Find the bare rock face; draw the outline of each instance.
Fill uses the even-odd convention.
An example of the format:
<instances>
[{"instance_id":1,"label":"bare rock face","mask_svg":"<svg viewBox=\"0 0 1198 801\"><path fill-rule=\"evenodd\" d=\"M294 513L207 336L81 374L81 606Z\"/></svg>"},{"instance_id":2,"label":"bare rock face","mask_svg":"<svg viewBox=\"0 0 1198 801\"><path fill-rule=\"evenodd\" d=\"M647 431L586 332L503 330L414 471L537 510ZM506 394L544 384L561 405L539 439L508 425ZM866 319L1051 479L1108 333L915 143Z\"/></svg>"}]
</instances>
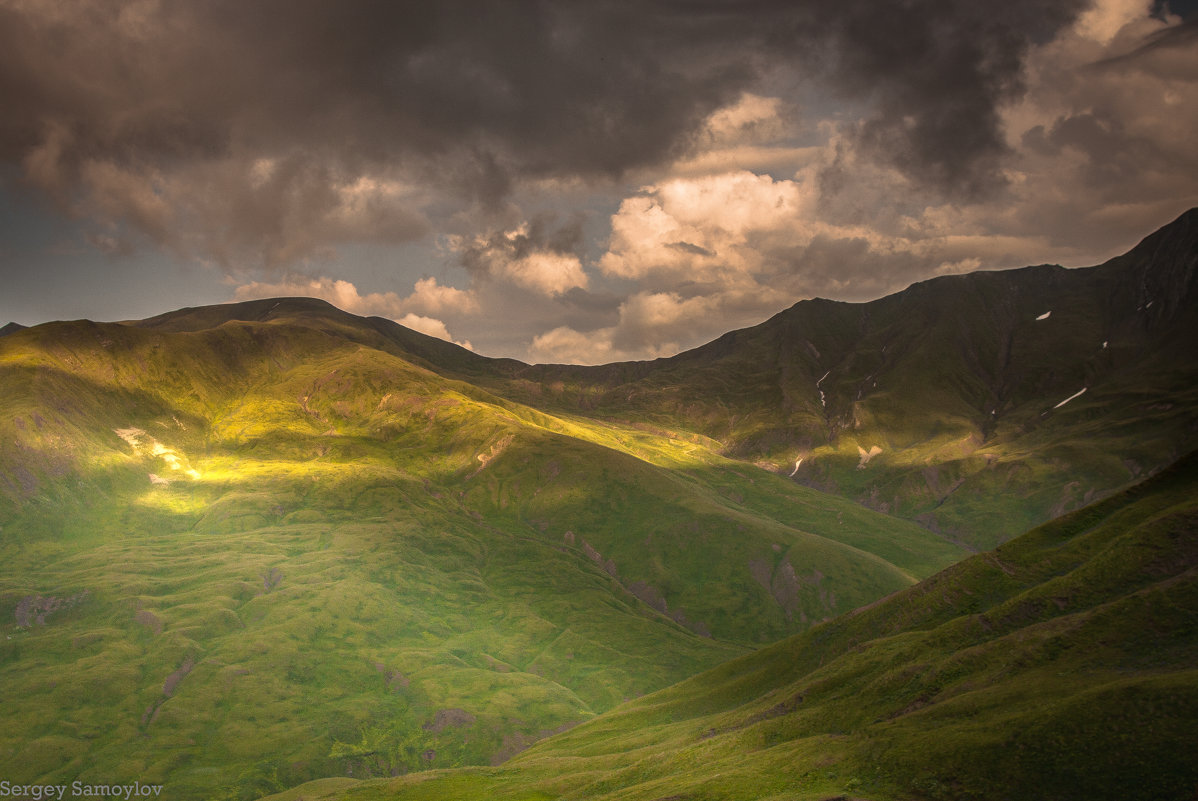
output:
<instances>
[{"instance_id":1,"label":"bare rock face","mask_svg":"<svg viewBox=\"0 0 1198 801\"><path fill-rule=\"evenodd\" d=\"M149 628L155 635L161 634L163 627L163 622L157 615L150 611L145 609L136 611L134 617L134 621Z\"/></svg>"},{"instance_id":2,"label":"bare rock face","mask_svg":"<svg viewBox=\"0 0 1198 801\"><path fill-rule=\"evenodd\" d=\"M773 598L786 615L788 620L793 620L797 616L804 623L808 620L801 601L805 594L809 602L806 609L811 610L811 601L816 600L830 614L834 612L836 601L835 593L822 583L826 576L816 568L809 574L799 575L789 560L785 558L775 569L766 559L751 559L748 566L751 575Z\"/></svg>"},{"instance_id":3,"label":"bare rock face","mask_svg":"<svg viewBox=\"0 0 1198 801\"><path fill-rule=\"evenodd\" d=\"M382 663L375 662L373 667L383 676L387 689L393 693L399 693L409 687L410 683L410 679L404 675L401 671L389 668Z\"/></svg>"},{"instance_id":4,"label":"bare rock face","mask_svg":"<svg viewBox=\"0 0 1198 801\"><path fill-rule=\"evenodd\" d=\"M607 573L618 581L620 577L618 571L616 564L610 559L604 560L602 554L592 546L584 539L583 544L584 553Z\"/></svg>"},{"instance_id":5,"label":"bare rock face","mask_svg":"<svg viewBox=\"0 0 1198 801\"><path fill-rule=\"evenodd\" d=\"M456 708L437 710L433 720L422 725L422 730L438 733L450 727L458 727L470 725L476 721L475 716L464 710Z\"/></svg>"},{"instance_id":6,"label":"bare rock face","mask_svg":"<svg viewBox=\"0 0 1198 801\"><path fill-rule=\"evenodd\" d=\"M141 727L148 727L154 723L163 704L173 696L180 682L192 671L196 664L194 657L187 657L178 669L169 674L164 681L162 689L162 696L147 707L141 718Z\"/></svg>"},{"instance_id":7,"label":"bare rock face","mask_svg":"<svg viewBox=\"0 0 1198 801\"><path fill-rule=\"evenodd\" d=\"M578 725L581 721L569 721L553 729L544 729L534 734L530 733L512 732L504 735L502 739L501 748L491 756L490 761L491 766L497 766L526 749L535 743L550 736L564 732Z\"/></svg>"},{"instance_id":8,"label":"bare rock face","mask_svg":"<svg viewBox=\"0 0 1198 801\"><path fill-rule=\"evenodd\" d=\"M168 676L164 682L163 687L163 695L169 698L173 695L175 690L179 683L195 667L195 661L191 658L187 658L179 668Z\"/></svg>"},{"instance_id":9,"label":"bare rock face","mask_svg":"<svg viewBox=\"0 0 1198 801\"><path fill-rule=\"evenodd\" d=\"M21 599L14 611L14 615L18 626L25 628L29 628L35 625L43 626L47 624L47 618L57 612L68 610L91 597L87 590L65 598L53 596L30 595Z\"/></svg>"},{"instance_id":10,"label":"bare rock face","mask_svg":"<svg viewBox=\"0 0 1198 801\"><path fill-rule=\"evenodd\" d=\"M260 575L263 582L263 593L269 593L280 584L284 577L283 571L276 567L262 570Z\"/></svg>"},{"instance_id":11,"label":"bare rock face","mask_svg":"<svg viewBox=\"0 0 1198 801\"><path fill-rule=\"evenodd\" d=\"M629 585L628 589L632 594L652 608L664 614L668 613L668 606L666 601L658 589L640 580Z\"/></svg>"}]
</instances>

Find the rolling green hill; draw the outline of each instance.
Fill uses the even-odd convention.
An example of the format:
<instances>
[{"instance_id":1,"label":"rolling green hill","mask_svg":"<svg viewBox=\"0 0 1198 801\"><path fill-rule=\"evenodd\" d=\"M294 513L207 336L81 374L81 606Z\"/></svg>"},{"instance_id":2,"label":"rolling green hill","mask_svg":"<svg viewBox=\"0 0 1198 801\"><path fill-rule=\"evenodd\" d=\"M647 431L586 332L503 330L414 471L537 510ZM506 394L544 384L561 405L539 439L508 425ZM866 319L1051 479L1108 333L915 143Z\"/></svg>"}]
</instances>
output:
<instances>
[{"instance_id":1,"label":"rolling green hill","mask_svg":"<svg viewBox=\"0 0 1198 801\"><path fill-rule=\"evenodd\" d=\"M1198 361L1190 344L1198 339L1198 208L1150 235L1130 252L1094 268L1070 269L1049 265L935 278L870 303L805 300L757 326L729 333L706 345L667 359L596 366L527 365L508 359L489 359L378 318L328 317L330 328L454 379L468 381L497 395L557 415L581 417L654 432L698 436L713 450L791 480L918 523L968 549L989 548L1033 526L1136 482L1198 446ZM138 324L165 330L198 330L228 320L280 319L309 313L319 301L290 300L280 308L277 300L180 310Z\"/></svg>"},{"instance_id":2,"label":"rolling green hill","mask_svg":"<svg viewBox=\"0 0 1198 801\"><path fill-rule=\"evenodd\" d=\"M138 324L52 323L8 334L0 346L0 609L6 610L0 652L0 775L14 782L111 781L122 777L169 786L171 799L247 798L323 775L367 776L501 761L546 735L905 586L961 557L960 549L917 526L811 490L714 453L706 441L534 410L424 367L451 347L393 325L353 317L320 302L292 299L181 312ZM453 351L468 368L480 358Z\"/></svg>"},{"instance_id":3,"label":"rolling green hill","mask_svg":"<svg viewBox=\"0 0 1198 801\"><path fill-rule=\"evenodd\" d=\"M17 782L163 782L174 799L250 799L317 779L287 796L569 798L988 798L1010 785L1013 797L1090 798L1095 787L1142 787L1170 799L1193 774L1162 751L1194 729L1193 459L1132 490L1128 488L1197 446L1198 210L1151 236L1128 255L1087 271L1046 266L941 278L865 305L807 300L763 323L670 359L588 368L489 359L379 318L360 318L313 299L284 298L181 310L129 323L61 322L5 331L0 340L0 656L0 777ZM983 556L957 560L1052 518L1052 522ZM417 779L357 782L429 770Z\"/></svg>"},{"instance_id":4,"label":"rolling green hill","mask_svg":"<svg viewBox=\"0 0 1198 801\"><path fill-rule=\"evenodd\" d=\"M467 798L512 799L788 799L1192 799L1198 786L1198 536L1198 455L1194 455L1134 488L1044 525L988 553L975 556L898 594L617 709L531 749L499 768L433 772L391 781L315 783L272 797L271 801L339 799L400 801Z\"/></svg>"}]
</instances>

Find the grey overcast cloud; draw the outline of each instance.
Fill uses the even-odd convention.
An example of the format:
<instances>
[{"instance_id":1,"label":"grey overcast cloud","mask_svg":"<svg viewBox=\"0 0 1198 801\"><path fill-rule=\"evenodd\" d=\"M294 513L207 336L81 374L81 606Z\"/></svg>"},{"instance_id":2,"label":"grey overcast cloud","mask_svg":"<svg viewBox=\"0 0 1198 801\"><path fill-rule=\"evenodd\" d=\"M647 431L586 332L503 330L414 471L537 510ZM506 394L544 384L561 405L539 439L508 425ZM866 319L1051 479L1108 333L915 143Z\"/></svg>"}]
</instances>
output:
<instances>
[{"instance_id":1,"label":"grey overcast cloud","mask_svg":"<svg viewBox=\"0 0 1198 801\"><path fill-rule=\"evenodd\" d=\"M555 2L399 2L286 0L0 0L0 322L139 318L181 307L279 295L319 296L352 313L384 316L486 354L540 362L593 363L671 355L815 295L860 302L937 275L1049 262L1081 267L1109 259L1198 202L1198 25L1193 2L1026 0L989 4L957 0L739 0L559 0Z\"/></svg>"}]
</instances>

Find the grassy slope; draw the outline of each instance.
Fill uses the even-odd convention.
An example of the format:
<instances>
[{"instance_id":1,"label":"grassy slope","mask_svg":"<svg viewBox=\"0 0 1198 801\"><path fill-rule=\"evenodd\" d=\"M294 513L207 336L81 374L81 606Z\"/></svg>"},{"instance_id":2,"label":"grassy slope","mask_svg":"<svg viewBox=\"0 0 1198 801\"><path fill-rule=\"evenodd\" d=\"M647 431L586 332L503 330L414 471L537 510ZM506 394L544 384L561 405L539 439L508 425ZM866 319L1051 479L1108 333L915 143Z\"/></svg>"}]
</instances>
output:
<instances>
[{"instance_id":1,"label":"grassy slope","mask_svg":"<svg viewBox=\"0 0 1198 801\"><path fill-rule=\"evenodd\" d=\"M920 522L974 547L988 548L1052 517L1136 481L1176 459L1198 444L1198 385L1191 343L1197 335L1198 209L1148 238L1130 253L1095 269L1071 270L1050 266L937 278L868 304L807 300L758 326L730 333L711 343L669 359L586 368L560 366L508 367L491 385L530 404L698 433L716 440L723 452L770 467L781 475ZM1057 410L1055 406L1084 387L1087 393ZM862 466L861 453L881 451Z\"/></svg>"},{"instance_id":2,"label":"grassy slope","mask_svg":"<svg viewBox=\"0 0 1198 801\"><path fill-rule=\"evenodd\" d=\"M0 772L12 781L110 780L121 776L168 783L172 798L248 797L321 775L364 775L501 760L544 735L745 652L745 645L779 637L902 587L958 558L960 551L927 532L718 457L699 441L537 412L401 359L395 330L364 327L358 318L284 304L270 321L227 318L143 326L56 323L12 334L0 341L0 434L9 445L0 451L0 609L6 610L0 677L7 701L0 736Z\"/></svg>"},{"instance_id":3,"label":"grassy slope","mask_svg":"<svg viewBox=\"0 0 1198 801\"><path fill-rule=\"evenodd\" d=\"M271 801L334 799L443 799L473 797L500 799L818 799L845 794L874 799L1190 799L1198 785L1198 607L1198 458L1192 456L1137 487L1037 528L992 552L973 557L895 596L626 705L525 752L500 769L432 772L395 781L298 788Z\"/></svg>"},{"instance_id":4,"label":"grassy slope","mask_svg":"<svg viewBox=\"0 0 1198 801\"><path fill-rule=\"evenodd\" d=\"M1149 237L1127 254L1098 267L1075 271L1049 266L937 278L868 304L807 300L767 321L672 358L587 368L490 360L377 319L364 322L343 313L326 323L344 335L550 413L610 421L668 435L698 438L713 449L802 483L913 521L969 548L989 548L1030 527L1148 476L1198 445L1198 370L1189 344L1198 336L1198 210L1193 210ZM142 324L168 330L194 330L227 319L286 319L324 305L291 298L173 312ZM1085 394L1054 408L1084 387Z\"/></svg>"}]
</instances>

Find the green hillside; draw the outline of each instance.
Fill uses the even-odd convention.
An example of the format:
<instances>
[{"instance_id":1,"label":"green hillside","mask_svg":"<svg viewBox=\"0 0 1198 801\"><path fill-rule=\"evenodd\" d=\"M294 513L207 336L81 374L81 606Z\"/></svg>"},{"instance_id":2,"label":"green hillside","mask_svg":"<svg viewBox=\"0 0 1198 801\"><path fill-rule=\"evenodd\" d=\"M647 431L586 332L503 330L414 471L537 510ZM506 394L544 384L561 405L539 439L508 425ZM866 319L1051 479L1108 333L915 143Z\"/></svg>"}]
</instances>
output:
<instances>
[{"instance_id":1,"label":"green hillside","mask_svg":"<svg viewBox=\"0 0 1198 801\"><path fill-rule=\"evenodd\" d=\"M444 344L391 324L357 318L315 301L283 300L180 312L138 324L53 323L10 333L0 346L0 607L5 614L0 652L0 774L13 783L137 780L167 785L172 799L251 798L320 776L390 776L418 769L499 763L542 737L901 588L961 557L960 549L918 526L806 488L713 452L705 439L540 412L427 369ZM479 358L454 352L466 369Z\"/></svg>"},{"instance_id":2,"label":"green hillside","mask_svg":"<svg viewBox=\"0 0 1198 801\"><path fill-rule=\"evenodd\" d=\"M0 336L0 679L0 776L16 783L133 780L167 785L175 799L250 799L320 779L287 796L569 798L988 798L1008 786L1012 797L1079 798L1133 786L1172 799L1193 776L1162 744L1194 748L1193 458L1135 490L1127 488L1197 446L1198 210L1151 236L1128 255L1087 271L1047 266L936 279L866 305L807 300L763 323L667 360L586 368L489 359L379 318L360 318L313 299L287 298L187 309L128 323L54 322ZM957 561L1053 517L1057 519L989 554Z\"/></svg>"},{"instance_id":3,"label":"green hillside","mask_svg":"<svg viewBox=\"0 0 1198 801\"><path fill-rule=\"evenodd\" d=\"M1051 265L937 278L867 304L806 300L755 327L729 333L710 344L668 359L592 367L495 365L502 378L481 378L497 391L540 407L693 432L713 439L721 453L767 467L782 476L920 523L970 547L989 548L1039 523L1125 486L1165 466L1198 445L1198 368L1192 343L1198 340L1198 211L1191 210L1125 255L1096 268L1070 270Z\"/></svg>"},{"instance_id":4,"label":"green hillside","mask_svg":"<svg viewBox=\"0 0 1198 801\"><path fill-rule=\"evenodd\" d=\"M391 781L315 783L272 797L271 801L335 799L676 799L680 801L727 799L1192 799L1198 786L1198 539L1198 456L1192 454L1162 474L1118 495L1043 525L995 550L961 562L913 588L615 710L531 749L498 769L439 771Z\"/></svg>"}]
</instances>

